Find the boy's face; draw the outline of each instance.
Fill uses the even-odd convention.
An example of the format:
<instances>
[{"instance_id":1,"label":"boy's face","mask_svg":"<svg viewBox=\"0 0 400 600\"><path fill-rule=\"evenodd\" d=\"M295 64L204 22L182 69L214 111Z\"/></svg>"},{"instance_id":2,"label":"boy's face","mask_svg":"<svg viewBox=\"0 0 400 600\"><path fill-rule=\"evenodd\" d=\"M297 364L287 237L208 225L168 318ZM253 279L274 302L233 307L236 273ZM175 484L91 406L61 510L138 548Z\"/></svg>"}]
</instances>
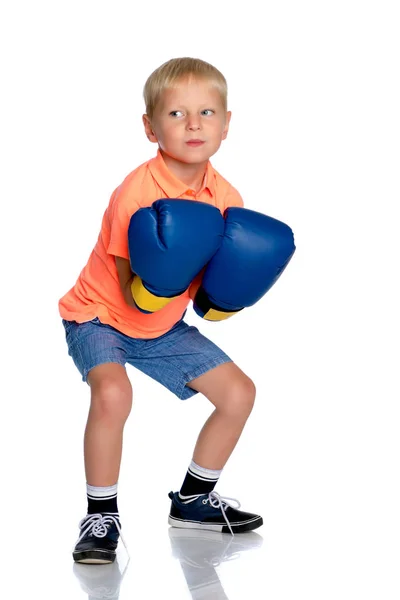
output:
<instances>
[{"instance_id":1,"label":"boy's face","mask_svg":"<svg viewBox=\"0 0 400 600\"><path fill-rule=\"evenodd\" d=\"M191 78L183 80L173 88L165 90L156 108L151 123L147 115L142 115L146 134L149 140L157 143L163 152L177 161L188 164L195 164L207 162L210 157L216 153L222 142L227 136L231 115L230 111L225 111L219 92L208 82Z\"/></svg>"}]
</instances>

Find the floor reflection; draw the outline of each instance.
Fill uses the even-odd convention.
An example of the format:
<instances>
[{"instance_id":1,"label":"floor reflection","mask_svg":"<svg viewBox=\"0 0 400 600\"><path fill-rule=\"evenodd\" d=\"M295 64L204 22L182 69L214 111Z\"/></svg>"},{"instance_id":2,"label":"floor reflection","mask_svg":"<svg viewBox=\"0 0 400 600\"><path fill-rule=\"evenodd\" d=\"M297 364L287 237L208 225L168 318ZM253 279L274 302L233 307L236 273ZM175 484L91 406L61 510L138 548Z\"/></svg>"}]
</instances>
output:
<instances>
[{"instance_id":1,"label":"floor reflection","mask_svg":"<svg viewBox=\"0 0 400 600\"><path fill-rule=\"evenodd\" d=\"M128 567L129 560L122 572L117 559L113 564L96 565L73 563L73 571L79 582L81 588L88 596L88 600L118 600L122 581Z\"/></svg>"},{"instance_id":2,"label":"floor reflection","mask_svg":"<svg viewBox=\"0 0 400 600\"><path fill-rule=\"evenodd\" d=\"M224 600L228 599L216 569L223 562L239 559L242 552L260 548L263 542L263 538L255 532L250 532L234 535L215 532L185 529L170 527L169 534L173 556L179 560L189 590L193 600L204 600L208 599L219 600Z\"/></svg>"},{"instance_id":3,"label":"floor reflection","mask_svg":"<svg viewBox=\"0 0 400 600\"><path fill-rule=\"evenodd\" d=\"M193 600L227 600L228 596L225 592L217 570L222 563L239 559L242 553L258 549L262 546L263 538L255 532L249 532L236 535L207 531L184 529L169 527L168 532L173 558L178 560L183 574L182 585L186 585ZM118 600L122 581L129 565L129 559L123 570L119 563L118 556L114 563L106 565L93 565L73 563L73 571L80 584L81 589L87 594L88 600Z\"/></svg>"}]
</instances>

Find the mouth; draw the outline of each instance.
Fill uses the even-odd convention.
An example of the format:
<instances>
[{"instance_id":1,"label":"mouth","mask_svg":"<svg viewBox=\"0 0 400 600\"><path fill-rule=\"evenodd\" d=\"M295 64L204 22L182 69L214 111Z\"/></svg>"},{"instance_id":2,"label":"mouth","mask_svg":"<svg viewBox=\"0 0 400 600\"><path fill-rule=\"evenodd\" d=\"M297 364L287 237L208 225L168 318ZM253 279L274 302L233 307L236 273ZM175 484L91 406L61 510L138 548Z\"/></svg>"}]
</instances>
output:
<instances>
[{"instance_id":1,"label":"mouth","mask_svg":"<svg viewBox=\"0 0 400 600\"><path fill-rule=\"evenodd\" d=\"M186 142L186 144L192 147L197 147L203 145L205 143L204 141L195 139L196 140L190 140Z\"/></svg>"}]
</instances>

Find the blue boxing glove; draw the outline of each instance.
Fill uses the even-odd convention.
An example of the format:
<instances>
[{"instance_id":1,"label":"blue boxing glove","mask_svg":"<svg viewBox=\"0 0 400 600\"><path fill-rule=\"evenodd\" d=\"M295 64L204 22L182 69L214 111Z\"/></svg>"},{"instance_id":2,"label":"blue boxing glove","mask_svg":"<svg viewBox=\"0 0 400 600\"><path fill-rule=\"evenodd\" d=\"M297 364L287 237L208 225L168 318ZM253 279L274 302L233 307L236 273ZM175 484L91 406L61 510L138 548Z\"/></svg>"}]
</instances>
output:
<instances>
[{"instance_id":1,"label":"blue boxing glove","mask_svg":"<svg viewBox=\"0 0 400 600\"><path fill-rule=\"evenodd\" d=\"M224 219L217 208L207 203L191 200L161 199L154 202L151 207L141 208L132 215L128 231L128 244L131 269L135 275L130 289L136 306L141 312L152 313L161 309L187 289L193 279L216 252L222 240L224 229Z\"/></svg>"},{"instance_id":2,"label":"blue boxing glove","mask_svg":"<svg viewBox=\"0 0 400 600\"><path fill-rule=\"evenodd\" d=\"M205 269L202 282L194 298L193 306L196 313L205 320L218 321L228 318L244 308L255 304L275 283L289 262L295 250L292 230L284 223L258 212L242 208L232 207L225 210L225 230L222 244Z\"/></svg>"}]
</instances>

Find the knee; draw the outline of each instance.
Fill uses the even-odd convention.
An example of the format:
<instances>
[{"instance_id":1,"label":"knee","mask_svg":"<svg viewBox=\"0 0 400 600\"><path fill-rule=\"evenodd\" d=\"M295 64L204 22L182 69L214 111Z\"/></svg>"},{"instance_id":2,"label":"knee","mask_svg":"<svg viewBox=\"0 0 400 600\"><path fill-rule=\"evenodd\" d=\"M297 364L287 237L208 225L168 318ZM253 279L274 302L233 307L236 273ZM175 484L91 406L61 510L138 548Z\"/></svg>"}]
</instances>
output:
<instances>
[{"instance_id":1,"label":"knee","mask_svg":"<svg viewBox=\"0 0 400 600\"><path fill-rule=\"evenodd\" d=\"M110 378L104 378L92 387L91 398L91 404L90 411L95 413L98 418L117 423L125 423L130 413L132 406L132 389L128 378L121 380Z\"/></svg>"},{"instance_id":2,"label":"knee","mask_svg":"<svg viewBox=\"0 0 400 600\"><path fill-rule=\"evenodd\" d=\"M249 377L242 375L241 377L231 382L226 388L223 401L220 406L223 411L231 416L244 416L247 418L250 414L254 406L256 394L256 388L254 382Z\"/></svg>"}]
</instances>

